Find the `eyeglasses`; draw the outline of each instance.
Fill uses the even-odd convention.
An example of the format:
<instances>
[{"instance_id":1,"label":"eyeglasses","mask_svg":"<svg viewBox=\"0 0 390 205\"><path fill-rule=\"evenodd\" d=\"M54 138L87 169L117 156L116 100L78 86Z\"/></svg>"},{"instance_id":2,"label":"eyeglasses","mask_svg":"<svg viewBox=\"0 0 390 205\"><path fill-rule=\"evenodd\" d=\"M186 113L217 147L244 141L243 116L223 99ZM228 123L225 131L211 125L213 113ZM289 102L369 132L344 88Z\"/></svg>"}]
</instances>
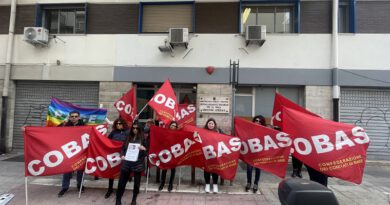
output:
<instances>
[{"instance_id":1,"label":"eyeglasses","mask_svg":"<svg viewBox=\"0 0 390 205\"><path fill-rule=\"evenodd\" d=\"M72 115L69 117L74 118L78 118L80 116L76 115Z\"/></svg>"},{"instance_id":2,"label":"eyeglasses","mask_svg":"<svg viewBox=\"0 0 390 205\"><path fill-rule=\"evenodd\" d=\"M117 125L122 125L124 124L119 122L117 123L115 124Z\"/></svg>"}]
</instances>

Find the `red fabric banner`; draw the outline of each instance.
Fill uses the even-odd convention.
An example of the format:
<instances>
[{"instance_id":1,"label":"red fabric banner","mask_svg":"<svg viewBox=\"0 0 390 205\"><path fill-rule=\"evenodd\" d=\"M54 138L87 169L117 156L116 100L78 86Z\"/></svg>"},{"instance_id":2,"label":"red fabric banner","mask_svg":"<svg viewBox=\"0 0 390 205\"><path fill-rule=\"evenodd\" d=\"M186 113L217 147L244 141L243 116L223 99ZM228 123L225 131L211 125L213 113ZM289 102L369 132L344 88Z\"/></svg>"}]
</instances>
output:
<instances>
[{"instance_id":1,"label":"red fabric banner","mask_svg":"<svg viewBox=\"0 0 390 205\"><path fill-rule=\"evenodd\" d=\"M276 127L282 128L282 108L283 106L289 108L305 113L315 116L320 117L315 114L296 104L288 99L284 97L278 93L275 93L274 104L271 122L273 126L278 126Z\"/></svg>"},{"instance_id":2,"label":"red fabric banner","mask_svg":"<svg viewBox=\"0 0 390 205\"><path fill-rule=\"evenodd\" d=\"M121 165L121 150L123 142L113 140L109 139L98 131L97 129L94 129L94 136L90 138L90 143L88 149L88 156L87 154L85 173L90 175L97 176L103 178L118 178L119 176Z\"/></svg>"},{"instance_id":3,"label":"red fabric banner","mask_svg":"<svg viewBox=\"0 0 390 205\"><path fill-rule=\"evenodd\" d=\"M196 106L193 104L180 104L178 105L179 111L176 115L176 119L178 123L178 129L182 129L185 125L195 125L196 115Z\"/></svg>"},{"instance_id":4,"label":"red fabric banner","mask_svg":"<svg viewBox=\"0 0 390 205\"><path fill-rule=\"evenodd\" d=\"M281 178L285 177L292 141L288 134L262 126L241 118L235 117L234 121L235 125L235 132L237 136L241 139L240 159L246 163L250 165L272 173Z\"/></svg>"},{"instance_id":5,"label":"red fabric banner","mask_svg":"<svg viewBox=\"0 0 390 205\"><path fill-rule=\"evenodd\" d=\"M186 125L182 130L193 132L198 131L199 135L197 140L201 142L202 146L203 155L205 159L205 165L204 170L208 172L215 173L225 179L229 180L233 180L236 174L240 152L240 148L241 142L239 138L226 135L189 125Z\"/></svg>"},{"instance_id":6,"label":"red fabric banner","mask_svg":"<svg viewBox=\"0 0 390 205\"><path fill-rule=\"evenodd\" d=\"M195 140L192 132L183 131L177 130L171 130L155 126L152 126L150 132L149 162L153 165L155 165L162 169L170 169L178 166L187 165L201 168L204 167L204 159L201 144Z\"/></svg>"},{"instance_id":7,"label":"red fabric banner","mask_svg":"<svg viewBox=\"0 0 390 205\"><path fill-rule=\"evenodd\" d=\"M288 108L283 108L283 130L293 138L294 151L293 155L304 163L316 170L330 176L335 177L358 184L362 182L363 173L365 165L367 149L370 141L364 129L358 126L345 124L327 120L310 115Z\"/></svg>"},{"instance_id":8,"label":"red fabric banner","mask_svg":"<svg viewBox=\"0 0 390 205\"><path fill-rule=\"evenodd\" d=\"M59 174L70 172L77 170L83 170L85 166L85 162L87 157L87 150L90 136L94 134L94 127L90 126L62 127L31 127L29 126L25 128L24 136L25 150L25 176L43 176Z\"/></svg>"},{"instance_id":9,"label":"red fabric banner","mask_svg":"<svg viewBox=\"0 0 390 205\"><path fill-rule=\"evenodd\" d=\"M164 122L164 124L168 124L172 121L175 120L176 113L178 112L178 104L176 98L176 96L169 80L166 80L162 86L156 93L148 103L151 108L157 113L158 117L157 119L158 119Z\"/></svg>"},{"instance_id":10,"label":"red fabric banner","mask_svg":"<svg viewBox=\"0 0 390 205\"><path fill-rule=\"evenodd\" d=\"M114 105L118 111L121 117L126 121L130 128L137 114L136 99L135 90L135 86L133 86L129 91L118 100L114 103Z\"/></svg>"}]
</instances>

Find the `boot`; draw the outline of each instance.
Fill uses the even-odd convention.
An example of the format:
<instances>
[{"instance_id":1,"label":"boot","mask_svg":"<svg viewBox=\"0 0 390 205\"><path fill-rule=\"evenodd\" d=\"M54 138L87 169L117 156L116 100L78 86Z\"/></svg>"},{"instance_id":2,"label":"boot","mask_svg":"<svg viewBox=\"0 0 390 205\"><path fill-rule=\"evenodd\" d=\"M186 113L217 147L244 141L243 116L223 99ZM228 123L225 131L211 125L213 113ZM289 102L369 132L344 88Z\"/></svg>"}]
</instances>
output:
<instances>
[{"instance_id":1,"label":"boot","mask_svg":"<svg viewBox=\"0 0 390 205\"><path fill-rule=\"evenodd\" d=\"M113 189L108 189L107 194L106 192L105 197L106 199L109 198L113 191Z\"/></svg>"},{"instance_id":2,"label":"boot","mask_svg":"<svg viewBox=\"0 0 390 205\"><path fill-rule=\"evenodd\" d=\"M296 173L296 176L300 178L302 178L301 170L299 168Z\"/></svg>"},{"instance_id":3,"label":"boot","mask_svg":"<svg viewBox=\"0 0 390 205\"><path fill-rule=\"evenodd\" d=\"M160 183L158 190L161 191L163 190L164 186L164 184L162 183Z\"/></svg>"},{"instance_id":4,"label":"boot","mask_svg":"<svg viewBox=\"0 0 390 205\"><path fill-rule=\"evenodd\" d=\"M297 177L298 169L293 169L293 173L291 175L292 179L293 178Z\"/></svg>"},{"instance_id":5,"label":"boot","mask_svg":"<svg viewBox=\"0 0 390 205\"><path fill-rule=\"evenodd\" d=\"M170 183L168 187L168 192L171 192L173 188L173 184Z\"/></svg>"},{"instance_id":6,"label":"boot","mask_svg":"<svg viewBox=\"0 0 390 205\"><path fill-rule=\"evenodd\" d=\"M256 184L254 184L253 189L253 193L256 193L258 189L258 185Z\"/></svg>"},{"instance_id":7,"label":"boot","mask_svg":"<svg viewBox=\"0 0 390 205\"><path fill-rule=\"evenodd\" d=\"M245 191L248 192L250 190L251 186L250 182L249 184L248 182L245 188Z\"/></svg>"},{"instance_id":8,"label":"boot","mask_svg":"<svg viewBox=\"0 0 390 205\"><path fill-rule=\"evenodd\" d=\"M131 203L131 205L136 205L136 201L137 195L133 195Z\"/></svg>"},{"instance_id":9,"label":"boot","mask_svg":"<svg viewBox=\"0 0 390 205\"><path fill-rule=\"evenodd\" d=\"M205 187L205 191L206 193L210 193L210 184L206 184Z\"/></svg>"}]
</instances>

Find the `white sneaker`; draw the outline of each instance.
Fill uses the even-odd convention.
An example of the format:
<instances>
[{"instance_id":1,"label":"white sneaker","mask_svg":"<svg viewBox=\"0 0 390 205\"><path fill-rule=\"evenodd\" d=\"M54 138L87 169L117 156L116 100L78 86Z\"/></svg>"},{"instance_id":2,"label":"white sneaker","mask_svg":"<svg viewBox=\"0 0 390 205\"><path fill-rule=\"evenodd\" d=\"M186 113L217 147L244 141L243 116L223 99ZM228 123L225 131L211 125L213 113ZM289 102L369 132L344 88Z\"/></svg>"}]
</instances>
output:
<instances>
[{"instance_id":1,"label":"white sneaker","mask_svg":"<svg viewBox=\"0 0 390 205\"><path fill-rule=\"evenodd\" d=\"M205 187L205 191L206 193L210 193L210 184L206 184Z\"/></svg>"},{"instance_id":2,"label":"white sneaker","mask_svg":"<svg viewBox=\"0 0 390 205\"><path fill-rule=\"evenodd\" d=\"M214 194L218 193L218 185L214 184L213 185L213 193L216 193Z\"/></svg>"}]
</instances>

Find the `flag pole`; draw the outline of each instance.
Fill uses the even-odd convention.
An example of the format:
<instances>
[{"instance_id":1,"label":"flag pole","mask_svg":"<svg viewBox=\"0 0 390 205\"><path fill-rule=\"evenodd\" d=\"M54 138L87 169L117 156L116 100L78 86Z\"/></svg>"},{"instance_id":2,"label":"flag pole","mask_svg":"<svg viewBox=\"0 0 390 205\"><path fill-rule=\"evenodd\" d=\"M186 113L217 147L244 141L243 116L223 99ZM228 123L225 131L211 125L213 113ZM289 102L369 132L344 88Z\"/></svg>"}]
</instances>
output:
<instances>
[{"instance_id":1,"label":"flag pole","mask_svg":"<svg viewBox=\"0 0 390 205\"><path fill-rule=\"evenodd\" d=\"M180 167L179 170L179 175L178 186L177 190L179 190L181 183L182 169L182 167Z\"/></svg>"},{"instance_id":2,"label":"flag pole","mask_svg":"<svg viewBox=\"0 0 390 205\"><path fill-rule=\"evenodd\" d=\"M28 184L27 186L28 182L28 178L26 175L25 180L25 192L26 198L25 196L26 201L26 205L28 205Z\"/></svg>"},{"instance_id":3,"label":"flag pole","mask_svg":"<svg viewBox=\"0 0 390 205\"><path fill-rule=\"evenodd\" d=\"M83 186L85 173L85 169L87 169L87 164L86 162L82 177L82 179L79 192L79 197L77 198L81 198L81 193ZM77 176L77 172L76 170L76 174Z\"/></svg>"},{"instance_id":4,"label":"flag pole","mask_svg":"<svg viewBox=\"0 0 390 205\"><path fill-rule=\"evenodd\" d=\"M147 168L147 172L146 175L147 173L146 182L145 189L145 193L147 193L148 189L149 175L150 171L150 167Z\"/></svg>"},{"instance_id":5,"label":"flag pole","mask_svg":"<svg viewBox=\"0 0 390 205\"><path fill-rule=\"evenodd\" d=\"M79 195L78 198L81 198L81 194L83 186L84 179L85 173L84 171L83 174L81 184L79 191ZM77 172L76 173L77 175Z\"/></svg>"},{"instance_id":6,"label":"flag pole","mask_svg":"<svg viewBox=\"0 0 390 205\"><path fill-rule=\"evenodd\" d=\"M145 105L136 116L133 122L139 118L139 116L145 109L148 105L148 103L145 104Z\"/></svg>"}]
</instances>

